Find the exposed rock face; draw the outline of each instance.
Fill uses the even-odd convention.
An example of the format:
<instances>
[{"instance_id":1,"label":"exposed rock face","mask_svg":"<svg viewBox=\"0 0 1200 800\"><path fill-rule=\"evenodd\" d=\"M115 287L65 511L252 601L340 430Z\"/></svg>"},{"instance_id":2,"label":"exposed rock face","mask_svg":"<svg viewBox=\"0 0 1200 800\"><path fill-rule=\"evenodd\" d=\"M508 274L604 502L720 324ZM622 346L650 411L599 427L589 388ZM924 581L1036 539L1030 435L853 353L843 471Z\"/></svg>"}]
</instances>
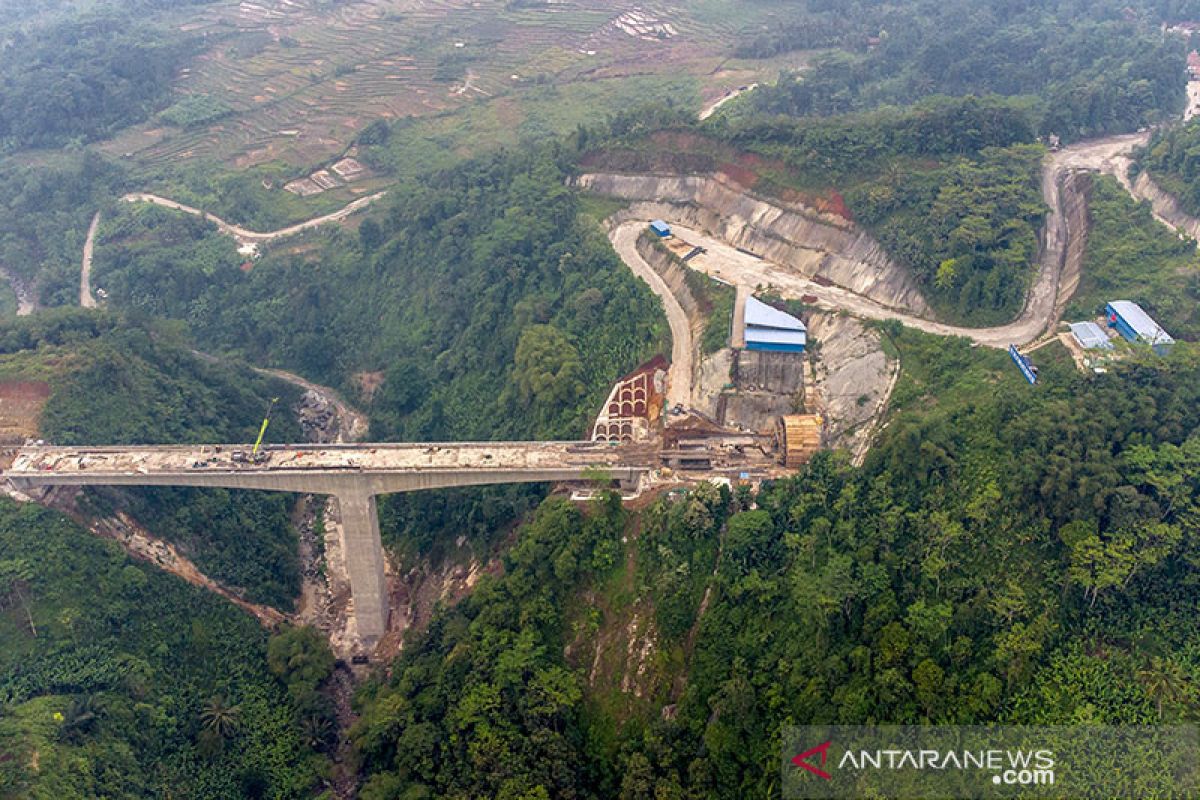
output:
<instances>
[{"instance_id":1,"label":"exposed rock face","mask_svg":"<svg viewBox=\"0 0 1200 800\"><path fill-rule=\"evenodd\" d=\"M1092 188L1092 177L1090 173L1073 171L1063 174L1059 180L1059 193L1067 235L1053 319L1060 318L1066 306L1078 287L1090 229L1089 206Z\"/></svg>"},{"instance_id":2,"label":"exposed rock face","mask_svg":"<svg viewBox=\"0 0 1200 800\"><path fill-rule=\"evenodd\" d=\"M1174 229L1183 231L1193 238L1200 239L1200 221L1185 212L1175 197L1162 190L1147 172L1142 171L1133 183L1131 191L1136 198L1150 202L1155 216L1165 224Z\"/></svg>"},{"instance_id":3,"label":"exposed rock face","mask_svg":"<svg viewBox=\"0 0 1200 800\"><path fill-rule=\"evenodd\" d=\"M884 353L879 334L851 316L815 312L808 319L810 340L819 343L811 354L813 380L806 398L806 408L824 415L826 444L832 448L843 448L852 452L859 462L869 446L874 430L893 388L898 364Z\"/></svg>"},{"instance_id":4,"label":"exposed rock face","mask_svg":"<svg viewBox=\"0 0 1200 800\"><path fill-rule=\"evenodd\" d=\"M591 191L631 201L634 205L617 216L624 219L660 217L694 227L738 247L757 253L775 263L788 265L804 276L823 278L889 307L924 316L933 315L911 273L891 260L879 243L848 220L795 203L757 197L719 172L708 176L634 176L603 173L580 175L576 184Z\"/></svg>"},{"instance_id":5,"label":"exposed rock face","mask_svg":"<svg viewBox=\"0 0 1200 800\"><path fill-rule=\"evenodd\" d=\"M686 276L687 268L658 246L646 246L639 241L638 251L649 265L661 276L694 326L698 324L702 327L704 322L704 315L687 282Z\"/></svg>"}]
</instances>

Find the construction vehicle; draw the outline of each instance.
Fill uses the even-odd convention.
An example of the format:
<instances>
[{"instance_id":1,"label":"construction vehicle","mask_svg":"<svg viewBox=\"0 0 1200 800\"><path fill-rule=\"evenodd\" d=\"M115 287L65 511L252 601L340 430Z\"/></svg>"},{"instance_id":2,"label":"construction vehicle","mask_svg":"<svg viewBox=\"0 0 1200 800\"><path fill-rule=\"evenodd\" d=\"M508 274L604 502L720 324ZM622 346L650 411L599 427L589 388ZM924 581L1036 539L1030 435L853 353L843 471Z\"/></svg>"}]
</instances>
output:
<instances>
[{"instance_id":1,"label":"construction vehicle","mask_svg":"<svg viewBox=\"0 0 1200 800\"><path fill-rule=\"evenodd\" d=\"M268 427L272 412L279 399L280 398L276 397L271 399L263 420L258 436L250 455L250 459L254 464L263 463L269 459L269 454L264 452L259 452Z\"/></svg>"}]
</instances>

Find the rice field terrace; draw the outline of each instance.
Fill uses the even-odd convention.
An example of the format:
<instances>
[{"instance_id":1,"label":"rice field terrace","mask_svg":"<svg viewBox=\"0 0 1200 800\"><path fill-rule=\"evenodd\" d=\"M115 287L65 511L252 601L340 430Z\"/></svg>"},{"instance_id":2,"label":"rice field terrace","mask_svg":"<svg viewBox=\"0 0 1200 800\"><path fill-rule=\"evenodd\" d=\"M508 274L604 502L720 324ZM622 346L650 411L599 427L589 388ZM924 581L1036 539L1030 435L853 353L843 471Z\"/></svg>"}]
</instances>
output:
<instances>
[{"instance_id":1,"label":"rice field terrace","mask_svg":"<svg viewBox=\"0 0 1200 800\"><path fill-rule=\"evenodd\" d=\"M738 38L775 23L788 11L776 3L705 0L675 4L629 0L249 0L196 7L172 23L211 42L177 75L175 107L99 146L101 150L149 170L201 161L242 169L270 163L291 165L301 180L308 166L332 163L366 124L377 118L430 120L415 131L414 157L444 161L474 150L480 142L556 132L625 105L642 93L675 94L698 105L752 79L773 77L781 63L731 61L728 56ZM361 185L324 186L332 195L348 196L371 186L369 174Z\"/></svg>"}]
</instances>

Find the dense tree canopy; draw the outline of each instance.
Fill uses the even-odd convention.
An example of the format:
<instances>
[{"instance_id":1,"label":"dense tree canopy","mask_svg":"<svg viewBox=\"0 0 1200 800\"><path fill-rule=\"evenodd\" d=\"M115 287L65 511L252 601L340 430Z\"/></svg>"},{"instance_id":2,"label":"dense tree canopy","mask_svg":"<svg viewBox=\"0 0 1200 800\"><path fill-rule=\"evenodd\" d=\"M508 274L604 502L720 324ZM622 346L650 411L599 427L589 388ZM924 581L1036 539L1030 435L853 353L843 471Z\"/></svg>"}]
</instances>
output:
<instances>
[{"instance_id":1,"label":"dense tree canopy","mask_svg":"<svg viewBox=\"0 0 1200 800\"><path fill-rule=\"evenodd\" d=\"M488 579L467 602L441 614L401 657L387 683L369 689L354 739L370 775L365 798L450 795L578 797L767 797L778 778L779 727L800 720L812 723L1147 722L1190 718L1200 669L1189 641L1196 635L1194 585L1200 578L1194 523L1200 504L1200 363L1185 345L1168 361L1146 357L1090 381L1063 362L1046 363L1043 385L1032 391L998 353L981 353L962 341L939 340L886 327L905 363L893 424L863 469L853 469L837 454L822 453L796 477L764 488L757 496L706 487L661 502L638 515L639 538L614 558L619 519L603 506L583 517L559 502L548 502L519 536L502 578ZM615 632L628 637L648 626L655 632L647 660L626 662L624 677L604 678ZM616 718L606 679L643 700ZM626 626L622 603L643 621ZM638 649L619 637L620 653Z\"/></svg>"},{"instance_id":2,"label":"dense tree canopy","mask_svg":"<svg viewBox=\"0 0 1200 800\"><path fill-rule=\"evenodd\" d=\"M267 636L252 618L223 600L123 555L118 548L57 514L5 500L0 504L0 733L0 797L103 797L158 798L170 795L217 799L311 797L321 784L328 762L303 739L301 710L288 701L288 692L267 671Z\"/></svg>"},{"instance_id":3,"label":"dense tree canopy","mask_svg":"<svg viewBox=\"0 0 1200 800\"><path fill-rule=\"evenodd\" d=\"M163 104L181 61L196 52L198 43L175 32L159 30L126 13L111 11L69 18L28 32L16 26L0 42L0 148L60 146L72 140L91 141L145 118Z\"/></svg>"},{"instance_id":4,"label":"dense tree canopy","mask_svg":"<svg viewBox=\"0 0 1200 800\"><path fill-rule=\"evenodd\" d=\"M908 103L931 94L975 94L1024 95L1037 99L1037 130L1070 139L1134 129L1179 108L1183 100L1185 42L1180 37L1163 35L1160 23L1187 18L1188 9L1155 3L1085 2L1078 0L1036 0L1032 2L915 0L884 6L869 2L811 2L796 22L757 36L743 45L743 53L769 55L784 50L832 46L842 48L818 59L812 69L783 80L775 87L753 92L750 103L759 111L800 115L840 113L887 103Z\"/></svg>"},{"instance_id":5,"label":"dense tree canopy","mask_svg":"<svg viewBox=\"0 0 1200 800\"><path fill-rule=\"evenodd\" d=\"M269 398L278 397L287 409L299 398L297 388L239 365L202 359L179 340L178 334L159 322L134 323L119 314L62 309L0 324L0 360L8 361L17 378L49 377L52 391L40 418L40 433L47 441L61 445L245 442L254 440ZM161 487L157 488L88 490L89 504L102 515L121 507L154 533L174 543L207 574L229 586L244 590L250 599L290 610L300 590L296 537L290 519L295 497L282 494ZM270 435L280 441L297 441L304 437L290 414L279 414L274 420Z\"/></svg>"},{"instance_id":6,"label":"dense tree canopy","mask_svg":"<svg viewBox=\"0 0 1200 800\"><path fill-rule=\"evenodd\" d=\"M908 172L902 170L885 174L882 180L848 193L847 200L857 219L873 231L892 257L913 271L933 305L949 317L980 324L1008 321L1020 310L1038 255L1038 237L1045 213L1041 192L1043 148L1023 145L982 150L972 158L958 158L937 169Z\"/></svg>"},{"instance_id":7,"label":"dense tree canopy","mask_svg":"<svg viewBox=\"0 0 1200 800\"><path fill-rule=\"evenodd\" d=\"M1193 120L1183 124L1156 130L1141 162L1155 180L1178 201L1181 207L1191 215L1200 216L1200 128L1200 122Z\"/></svg>"}]
</instances>

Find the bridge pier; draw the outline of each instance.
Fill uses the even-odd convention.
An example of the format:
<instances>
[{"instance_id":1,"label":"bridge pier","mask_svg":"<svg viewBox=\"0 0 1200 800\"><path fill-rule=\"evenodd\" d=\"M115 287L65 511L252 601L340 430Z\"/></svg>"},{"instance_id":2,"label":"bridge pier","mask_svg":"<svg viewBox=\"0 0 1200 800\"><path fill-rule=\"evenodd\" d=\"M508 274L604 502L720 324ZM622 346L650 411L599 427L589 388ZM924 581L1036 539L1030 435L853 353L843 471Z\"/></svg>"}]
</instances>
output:
<instances>
[{"instance_id":1,"label":"bridge pier","mask_svg":"<svg viewBox=\"0 0 1200 800\"><path fill-rule=\"evenodd\" d=\"M52 486L184 486L324 494L336 498L342 526L340 538L351 591L358 638L370 648L387 633L390 610L376 502L376 495L445 488L531 482L592 481L599 472L629 490L659 461L657 450L613 448L591 442L482 442L474 443L390 443L347 445L275 445L265 463L246 461L247 445L115 446L66 447L28 446L19 450L10 467L0 477L26 492Z\"/></svg>"},{"instance_id":2,"label":"bridge pier","mask_svg":"<svg viewBox=\"0 0 1200 800\"><path fill-rule=\"evenodd\" d=\"M335 495L341 521L341 543L352 594L354 613L359 636L367 646L373 646L387 631L389 605L384 566L384 559L375 496L367 491L343 490Z\"/></svg>"}]
</instances>

